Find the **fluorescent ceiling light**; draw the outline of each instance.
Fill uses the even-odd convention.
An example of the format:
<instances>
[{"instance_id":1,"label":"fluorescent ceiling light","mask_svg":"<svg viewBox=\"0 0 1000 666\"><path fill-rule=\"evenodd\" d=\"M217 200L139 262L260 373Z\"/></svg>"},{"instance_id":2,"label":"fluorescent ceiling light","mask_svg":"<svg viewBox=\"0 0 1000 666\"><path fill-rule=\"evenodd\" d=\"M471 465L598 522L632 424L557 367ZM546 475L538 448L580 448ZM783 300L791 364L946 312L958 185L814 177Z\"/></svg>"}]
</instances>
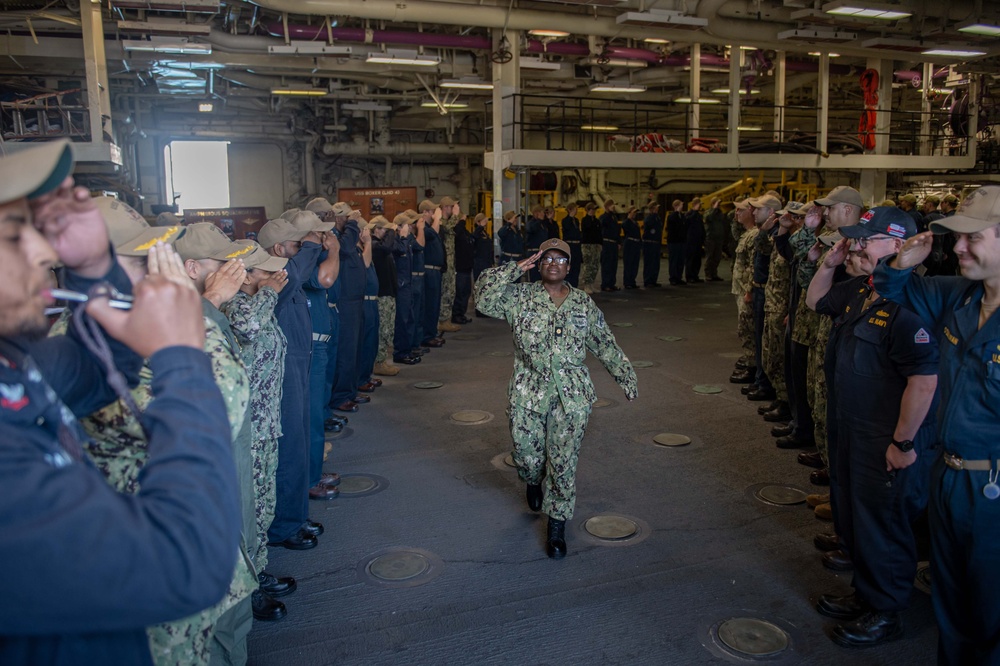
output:
<instances>
[{"instance_id":1,"label":"fluorescent ceiling light","mask_svg":"<svg viewBox=\"0 0 1000 666\"><path fill-rule=\"evenodd\" d=\"M205 113L211 112L215 109L213 103L205 102L207 103L198 103L198 111Z\"/></svg>"},{"instance_id":2,"label":"fluorescent ceiling light","mask_svg":"<svg viewBox=\"0 0 1000 666\"><path fill-rule=\"evenodd\" d=\"M957 46L952 47L944 46L922 51L922 55L963 58L961 57L974 57L986 55L986 51L973 50L964 48Z\"/></svg>"},{"instance_id":3,"label":"fluorescent ceiling light","mask_svg":"<svg viewBox=\"0 0 1000 666\"><path fill-rule=\"evenodd\" d=\"M125 51L191 55L209 55L213 52L211 44L191 43L184 39L168 41L152 39L148 41L142 40L128 40L122 41L122 47Z\"/></svg>"},{"instance_id":4,"label":"fluorescent ceiling light","mask_svg":"<svg viewBox=\"0 0 1000 666\"><path fill-rule=\"evenodd\" d=\"M808 55L816 57L819 57L824 54L818 52L809 52ZM835 58L840 57L840 54L831 52L831 53L826 54L831 58Z\"/></svg>"},{"instance_id":5,"label":"fluorescent ceiling light","mask_svg":"<svg viewBox=\"0 0 1000 666\"><path fill-rule=\"evenodd\" d=\"M421 107L426 108L437 108L442 107L446 109L463 109L468 108L469 104L462 102L454 102L438 104L432 100L421 102Z\"/></svg>"},{"instance_id":6,"label":"fluorescent ceiling light","mask_svg":"<svg viewBox=\"0 0 1000 666\"><path fill-rule=\"evenodd\" d=\"M319 97L328 95L328 91L324 89L312 88L271 88L271 94L274 95L297 96L304 96Z\"/></svg>"},{"instance_id":7,"label":"fluorescent ceiling light","mask_svg":"<svg viewBox=\"0 0 1000 666\"><path fill-rule=\"evenodd\" d=\"M374 52L368 55L366 61L368 63L399 65L428 66L436 66L440 64L441 60L438 56L422 55L413 50L400 50L388 49L383 53Z\"/></svg>"},{"instance_id":8,"label":"fluorescent ceiling light","mask_svg":"<svg viewBox=\"0 0 1000 666\"><path fill-rule=\"evenodd\" d=\"M528 31L528 34L537 37L563 38L567 37L571 34L565 31L550 29L534 29Z\"/></svg>"},{"instance_id":9,"label":"fluorescent ceiling light","mask_svg":"<svg viewBox=\"0 0 1000 666\"><path fill-rule=\"evenodd\" d=\"M834 0L823 5L823 11L828 14L861 18L868 18L882 20L899 20L911 16L912 12L907 11L902 6L871 2L864 0Z\"/></svg>"},{"instance_id":10,"label":"fluorescent ceiling light","mask_svg":"<svg viewBox=\"0 0 1000 666\"><path fill-rule=\"evenodd\" d=\"M737 130L747 132L756 132L763 131L763 128L759 126L738 126Z\"/></svg>"},{"instance_id":11,"label":"fluorescent ceiling light","mask_svg":"<svg viewBox=\"0 0 1000 666\"><path fill-rule=\"evenodd\" d=\"M591 56L583 61L583 64L611 67L641 68L645 68L649 65L646 61L620 58L607 58L603 59L598 56Z\"/></svg>"},{"instance_id":12,"label":"fluorescent ceiling light","mask_svg":"<svg viewBox=\"0 0 1000 666\"><path fill-rule=\"evenodd\" d=\"M711 93L716 94L728 95L730 93L730 89L728 87L724 88L716 88L711 90ZM762 92L760 89L752 88L750 94L754 95L759 94ZM743 88L739 89L739 95L747 95L747 90Z\"/></svg>"},{"instance_id":13,"label":"fluorescent ceiling light","mask_svg":"<svg viewBox=\"0 0 1000 666\"><path fill-rule=\"evenodd\" d=\"M646 43L657 44L670 44L670 40L665 39L661 38L645 38L642 40Z\"/></svg>"},{"instance_id":14,"label":"fluorescent ceiling light","mask_svg":"<svg viewBox=\"0 0 1000 666\"><path fill-rule=\"evenodd\" d=\"M583 125L580 129L584 131L616 131L619 129L617 126L609 125Z\"/></svg>"},{"instance_id":15,"label":"fluorescent ceiling light","mask_svg":"<svg viewBox=\"0 0 1000 666\"><path fill-rule=\"evenodd\" d=\"M616 17L616 23L623 24L649 26L667 26L674 28L696 30L708 25L708 19L688 15L678 11L652 9L646 12L626 12Z\"/></svg>"},{"instance_id":16,"label":"fluorescent ceiling light","mask_svg":"<svg viewBox=\"0 0 1000 666\"><path fill-rule=\"evenodd\" d=\"M439 86L443 88L465 89L484 90L493 90L493 83L479 79L469 78L461 78L459 79L445 79L439 82Z\"/></svg>"},{"instance_id":17,"label":"fluorescent ceiling light","mask_svg":"<svg viewBox=\"0 0 1000 666\"><path fill-rule=\"evenodd\" d=\"M361 111L391 111L392 107L387 104L382 104L371 101L360 101L362 102L346 103L341 105L342 110Z\"/></svg>"},{"instance_id":18,"label":"fluorescent ceiling light","mask_svg":"<svg viewBox=\"0 0 1000 666\"><path fill-rule=\"evenodd\" d=\"M561 69L561 63L547 61L539 56L537 57L523 56L519 58L519 66L523 69L530 69L556 71Z\"/></svg>"},{"instance_id":19,"label":"fluorescent ceiling light","mask_svg":"<svg viewBox=\"0 0 1000 666\"><path fill-rule=\"evenodd\" d=\"M268 47L269 54L296 55L317 55L340 56L348 56L352 54L352 47L346 46L330 45L324 42L304 41L292 41L288 45L272 45Z\"/></svg>"},{"instance_id":20,"label":"fluorescent ceiling light","mask_svg":"<svg viewBox=\"0 0 1000 666\"><path fill-rule=\"evenodd\" d=\"M958 24L956 27L959 32L970 34L982 35L994 37L1000 37L1000 22L991 20L979 19L973 19Z\"/></svg>"},{"instance_id":21,"label":"fluorescent ceiling light","mask_svg":"<svg viewBox=\"0 0 1000 666\"><path fill-rule=\"evenodd\" d=\"M605 92L628 93L636 93L645 92L647 88L644 86L620 83L609 83L592 84L589 88L590 92Z\"/></svg>"},{"instance_id":22,"label":"fluorescent ceiling light","mask_svg":"<svg viewBox=\"0 0 1000 666\"><path fill-rule=\"evenodd\" d=\"M713 98L699 98L698 103L701 104L721 104L721 100ZM692 103L692 97L679 97L672 100L676 103L688 104Z\"/></svg>"}]
</instances>

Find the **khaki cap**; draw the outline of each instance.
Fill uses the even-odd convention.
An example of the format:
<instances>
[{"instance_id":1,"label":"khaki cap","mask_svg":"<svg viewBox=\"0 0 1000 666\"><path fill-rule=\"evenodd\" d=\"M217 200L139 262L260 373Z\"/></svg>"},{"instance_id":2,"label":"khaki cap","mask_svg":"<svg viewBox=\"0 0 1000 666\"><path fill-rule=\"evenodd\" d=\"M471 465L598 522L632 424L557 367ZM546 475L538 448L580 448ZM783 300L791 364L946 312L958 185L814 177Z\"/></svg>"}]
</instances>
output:
<instances>
[{"instance_id":1,"label":"khaki cap","mask_svg":"<svg viewBox=\"0 0 1000 666\"><path fill-rule=\"evenodd\" d=\"M802 210L807 206L801 202L791 201L782 209L775 212L780 215L789 214L799 216L804 215L806 211ZM809 205L811 207L811 202Z\"/></svg>"},{"instance_id":2,"label":"khaki cap","mask_svg":"<svg viewBox=\"0 0 1000 666\"><path fill-rule=\"evenodd\" d=\"M410 224L413 221L407 213L403 212L398 214L393 218L392 223L396 228L398 228L404 225Z\"/></svg>"},{"instance_id":3,"label":"khaki cap","mask_svg":"<svg viewBox=\"0 0 1000 666\"><path fill-rule=\"evenodd\" d=\"M434 211L438 206L428 199L425 199L419 203L417 210L421 213Z\"/></svg>"},{"instance_id":4,"label":"khaki cap","mask_svg":"<svg viewBox=\"0 0 1000 666\"><path fill-rule=\"evenodd\" d=\"M254 241L250 240L239 240L234 242L241 248L228 258L234 258L239 257L243 259L244 265L247 269L256 269L268 272L274 272L284 269L288 261L286 258L271 256L264 248Z\"/></svg>"},{"instance_id":5,"label":"khaki cap","mask_svg":"<svg viewBox=\"0 0 1000 666\"><path fill-rule=\"evenodd\" d=\"M916 196L912 194L906 194L899 198L901 202L903 201L907 202L911 204L916 204L917 200Z\"/></svg>"},{"instance_id":6,"label":"khaki cap","mask_svg":"<svg viewBox=\"0 0 1000 666\"><path fill-rule=\"evenodd\" d=\"M611 206L615 205L615 201L613 199L609 198L604 201L603 206L606 210L609 206Z\"/></svg>"},{"instance_id":7,"label":"khaki cap","mask_svg":"<svg viewBox=\"0 0 1000 666\"><path fill-rule=\"evenodd\" d=\"M937 206L940 202L940 197L933 195L929 195L924 198L924 203L931 203Z\"/></svg>"},{"instance_id":8,"label":"khaki cap","mask_svg":"<svg viewBox=\"0 0 1000 666\"><path fill-rule=\"evenodd\" d=\"M959 201L958 197L952 194L948 194L942 198L941 202L946 203L953 207L958 205Z\"/></svg>"},{"instance_id":9,"label":"khaki cap","mask_svg":"<svg viewBox=\"0 0 1000 666\"><path fill-rule=\"evenodd\" d=\"M291 208L291 209L284 211L279 217L286 220L290 219L302 209L296 208Z\"/></svg>"},{"instance_id":10,"label":"khaki cap","mask_svg":"<svg viewBox=\"0 0 1000 666\"><path fill-rule=\"evenodd\" d=\"M930 224L931 231L937 234L946 233L950 231L961 233L973 233L982 231L1000 223L1000 186L988 185L977 189L963 199L954 215L937 220Z\"/></svg>"},{"instance_id":11,"label":"khaki cap","mask_svg":"<svg viewBox=\"0 0 1000 666\"><path fill-rule=\"evenodd\" d=\"M543 212L544 208L541 204L536 204L531 207L530 211L532 215L535 215Z\"/></svg>"},{"instance_id":12,"label":"khaki cap","mask_svg":"<svg viewBox=\"0 0 1000 666\"><path fill-rule=\"evenodd\" d=\"M158 242L171 243L184 232L184 226L178 225L163 227L150 227L144 218L130 206L112 197L101 196L93 200L105 221L111 242L120 256L147 256L149 249Z\"/></svg>"},{"instance_id":13,"label":"khaki cap","mask_svg":"<svg viewBox=\"0 0 1000 666\"><path fill-rule=\"evenodd\" d=\"M174 213L168 211L158 214L152 226L164 227L179 226L183 224L183 218L182 218Z\"/></svg>"},{"instance_id":14,"label":"khaki cap","mask_svg":"<svg viewBox=\"0 0 1000 666\"><path fill-rule=\"evenodd\" d=\"M831 191L826 197L816 200L815 203L824 206L831 206L838 203L847 203L858 207L859 209L864 207L861 195L856 189L848 186L838 186Z\"/></svg>"},{"instance_id":15,"label":"khaki cap","mask_svg":"<svg viewBox=\"0 0 1000 666\"><path fill-rule=\"evenodd\" d=\"M478 224L478 223L487 219L487 215L484 213L478 213L475 217L473 221L473 224Z\"/></svg>"},{"instance_id":16,"label":"khaki cap","mask_svg":"<svg viewBox=\"0 0 1000 666\"><path fill-rule=\"evenodd\" d=\"M420 213L412 209L407 209L402 213L409 218L411 222L421 217Z\"/></svg>"},{"instance_id":17,"label":"khaki cap","mask_svg":"<svg viewBox=\"0 0 1000 666\"><path fill-rule=\"evenodd\" d=\"M345 202L336 202L331 208L332 213L336 216L341 216L348 217L356 211L349 205Z\"/></svg>"},{"instance_id":18,"label":"khaki cap","mask_svg":"<svg viewBox=\"0 0 1000 666\"><path fill-rule=\"evenodd\" d=\"M215 224L208 222L202 222L185 226L185 233L176 239L173 244L175 249L183 261L209 259L228 261L233 253L238 253L241 249L239 245L229 239Z\"/></svg>"},{"instance_id":19,"label":"khaki cap","mask_svg":"<svg viewBox=\"0 0 1000 666\"><path fill-rule=\"evenodd\" d=\"M556 250L564 253L567 257L571 257L570 249L567 243L557 238L552 238L542 243L539 249L544 256L545 251Z\"/></svg>"},{"instance_id":20,"label":"khaki cap","mask_svg":"<svg viewBox=\"0 0 1000 666\"><path fill-rule=\"evenodd\" d=\"M770 194L765 194L761 196L747 200L749 205L754 208L767 208L773 211L778 211L783 207L780 199Z\"/></svg>"},{"instance_id":21,"label":"khaki cap","mask_svg":"<svg viewBox=\"0 0 1000 666\"><path fill-rule=\"evenodd\" d=\"M398 228L396 224L390 221L383 216L379 215L372 218L369 222L369 228L381 228L395 230Z\"/></svg>"},{"instance_id":22,"label":"khaki cap","mask_svg":"<svg viewBox=\"0 0 1000 666\"><path fill-rule=\"evenodd\" d=\"M441 200L439 205L442 206L455 205L458 203L458 199L454 199L448 196L442 196Z\"/></svg>"},{"instance_id":23,"label":"khaki cap","mask_svg":"<svg viewBox=\"0 0 1000 666\"><path fill-rule=\"evenodd\" d=\"M504 213L503 218L504 220L509 222L512 221L519 216L519 212L511 210Z\"/></svg>"},{"instance_id":24,"label":"khaki cap","mask_svg":"<svg viewBox=\"0 0 1000 666\"><path fill-rule=\"evenodd\" d=\"M318 197L311 200L305 205L305 210L318 214L316 215L327 213L332 211L332 206L326 198Z\"/></svg>"},{"instance_id":25,"label":"khaki cap","mask_svg":"<svg viewBox=\"0 0 1000 666\"><path fill-rule=\"evenodd\" d=\"M828 247L831 247L844 238L839 231L828 231L818 236L817 240L824 245Z\"/></svg>"},{"instance_id":26,"label":"khaki cap","mask_svg":"<svg viewBox=\"0 0 1000 666\"><path fill-rule=\"evenodd\" d=\"M290 241L299 241L313 231L320 232L330 231L334 227L334 223L325 223L319 220L315 213L308 211L298 211L287 218L280 218L267 222L261 229L258 235L258 243L268 250L278 243Z\"/></svg>"},{"instance_id":27,"label":"khaki cap","mask_svg":"<svg viewBox=\"0 0 1000 666\"><path fill-rule=\"evenodd\" d=\"M750 199L745 199L734 202L734 208L741 210L745 210L750 208Z\"/></svg>"},{"instance_id":28,"label":"khaki cap","mask_svg":"<svg viewBox=\"0 0 1000 666\"><path fill-rule=\"evenodd\" d=\"M59 140L41 144L0 157L0 203L6 203L25 198L34 198L50 192L58 187L72 171L74 162L71 145L68 140Z\"/></svg>"},{"instance_id":29,"label":"khaki cap","mask_svg":"<svg viewBox=\"0 0 1000 666\"><path fill-rule=\"evenodd\" d=\"M888 206L895 206L896 204L895 200L889 199L885 199L879 206L883 207Z\"/></svg>"}]
</instances>

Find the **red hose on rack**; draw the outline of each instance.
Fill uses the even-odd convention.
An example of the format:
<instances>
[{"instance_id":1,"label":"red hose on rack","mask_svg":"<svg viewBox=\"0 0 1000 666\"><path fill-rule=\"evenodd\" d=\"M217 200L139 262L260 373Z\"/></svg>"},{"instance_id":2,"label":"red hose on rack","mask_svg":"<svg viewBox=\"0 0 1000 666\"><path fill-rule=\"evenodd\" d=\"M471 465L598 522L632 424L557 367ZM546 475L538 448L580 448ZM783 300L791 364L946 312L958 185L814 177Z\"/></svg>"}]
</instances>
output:
<instances>
[{"instance_id":1,"label":"red hose on rack","mask_svg":"<svg viewBox=\"0 0 1000 666\"><path fill-rule=\"evenodd\" d=\"M879 73L873 69L867 69L860 75L860 83L863 94L865 109L859 121L858 138L866 152L876 148L876 138L875 133L877 121L877 108L879 100L878 90L879 84Z\"/></svg>"}]
</instances>

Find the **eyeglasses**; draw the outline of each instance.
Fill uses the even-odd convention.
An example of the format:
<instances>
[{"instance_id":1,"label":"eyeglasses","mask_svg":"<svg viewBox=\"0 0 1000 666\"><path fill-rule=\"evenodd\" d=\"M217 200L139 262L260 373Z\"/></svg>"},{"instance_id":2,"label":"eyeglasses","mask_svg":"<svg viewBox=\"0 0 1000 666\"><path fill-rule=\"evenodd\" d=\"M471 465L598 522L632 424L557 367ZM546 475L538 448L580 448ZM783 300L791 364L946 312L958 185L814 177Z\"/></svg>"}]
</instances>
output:
<instances>
[{"instance_id":1,"label":"eyeglasses","mask_svg":"<svg viewBox=\"0 0 1000 666\"><path fill-rule=\"evenodd\" d=\"M565 265L569 263L569 258L565 257L556 257L548 256L540 259L540 264L546 265L554 263L558 265Z\"/></svg>"},{"instance_id":2,"label":"eyeglasses","mask_svg":"<svg viewBox=\"0 0 1000 666\"><path fill-rule=\"evenodd\" d=\"M860 249L866 249L869 244L876 241L892 239L892 237L888 236L870 236L872 237L854 239L854 242L856 242Z\"/></svg>"}]
</instances>

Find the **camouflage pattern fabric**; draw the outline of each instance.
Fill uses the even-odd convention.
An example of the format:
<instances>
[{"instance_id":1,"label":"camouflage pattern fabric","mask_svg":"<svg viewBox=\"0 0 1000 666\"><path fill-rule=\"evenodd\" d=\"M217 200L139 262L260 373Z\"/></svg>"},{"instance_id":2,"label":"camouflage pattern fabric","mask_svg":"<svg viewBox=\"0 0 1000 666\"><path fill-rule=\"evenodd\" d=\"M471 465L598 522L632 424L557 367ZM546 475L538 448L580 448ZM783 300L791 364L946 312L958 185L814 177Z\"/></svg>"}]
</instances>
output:
<instances>
[{"instance_id":1,"label":"camouflage pattern fabric","mask_svg":"<svg viewBox=\"0 0 1000 666\"><path fill-rule=\"evenodd\" d=\"M737 333L741 342L741 347L747 359L755 358L755 341L752 303L744 303L744 295L750 292L752 280L752 264L755 240L759 232L758 228L752 228L743 232L736 246L732 276L732 286L731 291L736 297L738 317L737 326Z\"/></svg>"},{"instance_id":2,"label":"camouflage pattern fabric","mask_svg":"<svg viewBox=\"0 0 1000 666\"><path fill-rule=\"evenodd\" d=\"M379 296L378 300L379 326L379 337L377 354L375 360L376 364L386 362L389 358L391 353L393 340L396 308L396 299L392 296Z\"/></svg>"},{"instance_id":3,"label":"camouflage pattern fabric","mask_svg":"<svg viewBox=\"0 0 1000 666\"><path fill-rule=\"evenodd\" d=\"M752 303L746 303L742 295L735 296L738 316L737 323L737 334L740 341L742 351L745 361L752 365L756 355L756 350L754 326L753 309Z\"/></svg>"},{"instance_id":4,"label":"camouflage pattern fabric","mask_svg":"<svg viewBox=\"0 0 1000 666\"><path fill-rule=\"evenodd\" d=\"M454 215L446 219L442 219L440 223L439 234L445 249L446 257L446 269L441 271L441 298L439 318L439 322L451 321L452 308L455 298L456 273L455 268L455 227L466 222L464 217ZM437 331L425 332L425 335L436 335Z\"/></svg>"},{"instance_id":5,"label":"camouflage pattern fabric","mask_svg":"<svg viewBox=\"0 0 1000 666\"><path fill-rule=\"evenodd\" d=\"M515 407L513 402L507 411L513 443L512 457L521 480L529 484L543 485L543 498L542 511L550 517L561 520L569 520L573 516L576 498L575 476L580 448L590 413L590 408L567 412L563 410L562 402L553 395L548 410L542 413Z\"/></svg>"},{"instance_id":6,"label":"camouflage pattern fabric","mask_svg":"<svg viewBox=\"0 0 1000 666\"><path fill-rule=\"evenodd\" d=\"M766 374L776 392L778 401L788 401L788 395L784 372L785 364L784 352L785 330L784 322L785 314L778 312L765 313L764 326L762 337L762 363Z\"/></svg>"},{"instance_id":7,"label":"camouflage pattern fabric","mask_svg":"<svg viewBox=\"0 0 1000 666\"><path fill-rule=\"evenodd\" d=\"M191 616L172 622L147 628L153 660L159 666L173 665L208 664L214 624L220 616L250 594L258 585L256 574L244 552L234 553L234 577L226 596L216 605ZM139 423L120 400L80 421L94 443L86 449L88 455L105 476L109 484L121 492L133 494L139 490L138 476L148 457L146 438ZM224 397L234 440L240 432L249 400L249 383L242 365L232 352L220 328L207 317L205 351L211 358L214 377ZM152 376L147 367L140 373L140 384L130 391L141 411L152 401ZM50 331L50 336L66 332L68 320L62 317Z\"/></svg>"},{"instance_id":8,"label":"camouflage pattern fabric","mask_svg":"<svg viewBox=\"0 0 1000 666\"><path fill-rule=\"evenodd\" d=\"M250 372L251 453L253 462L254 504L256 534L248 544L251 558L259 572L265 570L268 560L267 533L274 516L276 497L275 477L278 457L277 440L281 436L280 409L287 343L274 315L279 294L267 286L252 296L240 292L222 308L241 347L241 359Z\"/></svg>"},{"instance_id":9,"label":"camouflage pattern fabric","mask_svg":"<svg viewBox=\"0 0 1000 666\"><path fill-rule=\"evenodd\" d=\"M792 338L794 342L811 347L815 344L817 330L819 326L820 316L806 305L805 293L803 293L798 303L796 314L794 327L792 331Z\"/></svg>"},{"instance_id":10,"label":"camouflage pattern fabric","mask_svg":"<svg viewBox=\"0 0 1000 666\"><path fill-rule=\"evenodd\" d=\"M810 347L808 360L807 381L809 388L809 393L808 397L814 421L814 435L817 448L820 453L825 464L828 464L827 409L827 391L826 376L824 370L824 358L833 323L831 318L826 316L819 316L819 321L815 343Z\"/></svg>"},{"instance_id":11,"label":"camouflage pattern fabric","mask_svg":"<svg viewBox=\"0 0 1000 666\"><path fill-rule=\"evenodd\" d=\"M583 256L583 262L579 284L584 287L593 287L597 279L600 266L601 245L585 243L581 245Z\"/></svg>"},{"instance_id":12,"label":"camouflage pattern fabric","mask_svg":"<svg viewBox=\"0 0 1000 666\"><path fill-rule=\"evenodd\" d=\"M523 462L519 467L522 478L537 478L543 465L539 458L544 456L544 467L547 473L545 507L550 516L562 519L571 518L575 499L575 467L588 416L596 395L585 361L588 350L600 361L630 399L637 397L637 379L634 370L607 325L602 312L587 294L568 285L569 294L558 308L541 283L518 283L522 273L517 264L510 263L483 272L476 284L476 301L480 310L489 316L505 319L513 329L515 352L514 370L508 389L510 423L516 454Z\"/></svg>"}]
</instances>

